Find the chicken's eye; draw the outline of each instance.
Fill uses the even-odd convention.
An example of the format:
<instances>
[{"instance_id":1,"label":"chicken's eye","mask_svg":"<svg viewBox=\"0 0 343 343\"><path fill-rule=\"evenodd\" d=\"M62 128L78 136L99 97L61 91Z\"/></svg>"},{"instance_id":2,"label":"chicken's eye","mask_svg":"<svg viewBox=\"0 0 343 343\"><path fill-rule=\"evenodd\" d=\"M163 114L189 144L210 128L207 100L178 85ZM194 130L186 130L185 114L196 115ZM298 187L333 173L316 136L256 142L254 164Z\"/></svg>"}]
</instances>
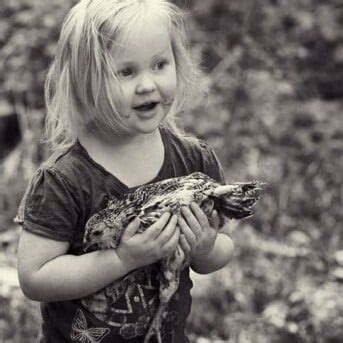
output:
<instances>
[{"instance_id":1,"label":"chicken's eye","mask_svg":"<svg viewBox=\"0 0 343 343\"><path fill-rule=\"evenodd\" d=\"M93 236L98 237L101 233L101 231L94 231L93 234Z\"/></svg>"}]
</instances>

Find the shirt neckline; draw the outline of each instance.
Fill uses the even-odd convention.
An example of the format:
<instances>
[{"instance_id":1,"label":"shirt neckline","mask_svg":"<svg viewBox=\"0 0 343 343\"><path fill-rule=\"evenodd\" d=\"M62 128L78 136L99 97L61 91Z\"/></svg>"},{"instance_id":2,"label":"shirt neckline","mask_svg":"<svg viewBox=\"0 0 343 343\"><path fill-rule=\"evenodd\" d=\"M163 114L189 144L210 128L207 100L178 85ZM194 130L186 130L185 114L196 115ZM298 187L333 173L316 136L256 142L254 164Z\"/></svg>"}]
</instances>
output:
<instances>
[{"instance_id":1,"label":"shirt neckline","mask_svg":"<svg viewBox=\"0 0 343 343\"><path fill-rule=\"evenodd\" d=\"M127 193L131 192L144 185L156 182L164 178L165 173L168 168L170 155L169 152L169 147L167 135L165 130L161 127L159 128L164 150L164 159L159 171L155 177L151 180L143 184L132 187L127 186L124 182L121 181L118 177L107 170L101 165L94 160L88 153L84 146L80 142L77 138L76 145L78 149L87 160L96 168L103 174L112 179L114 183L123 193Z\"/></svg>"}]
</instances>

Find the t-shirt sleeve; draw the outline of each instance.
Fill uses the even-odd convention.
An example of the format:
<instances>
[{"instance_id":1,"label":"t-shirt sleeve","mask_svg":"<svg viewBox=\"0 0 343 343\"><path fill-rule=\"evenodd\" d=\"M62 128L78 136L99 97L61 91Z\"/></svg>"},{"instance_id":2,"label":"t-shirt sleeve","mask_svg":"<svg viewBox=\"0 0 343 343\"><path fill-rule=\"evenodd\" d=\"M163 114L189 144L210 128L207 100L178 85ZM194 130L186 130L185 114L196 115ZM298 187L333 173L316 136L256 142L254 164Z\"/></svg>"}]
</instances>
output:
<instances>
[{"instance_id":1,"label":"t-shirt sleeve","mask_svg":"<svg viewBox=\"0 0 343 343\"><path fill-rule=\"evenodd\" d=\"M51 168L41 168L37 170L30 183L19 207L16 222L22 225L23 229L36 234L49 238L61 241L71 241L76 230L78 218L78 207L76 201L76 193L66 178L55 169Z\"/></svg>"},{"instance_id":2,"label":"t-shirt sleeve","mask_svg":"<svg viewBox=\"0 0 343 343\"><path fill-rule=\"evenodd\" d=\"M222 184L226 183L224 171L223 167L218 158L212 147L206 142L202 140L198 140L200 141L201 152L202 158L202 165L203 173L209 176L218 182Z\"/></svg>"}]
</instances>

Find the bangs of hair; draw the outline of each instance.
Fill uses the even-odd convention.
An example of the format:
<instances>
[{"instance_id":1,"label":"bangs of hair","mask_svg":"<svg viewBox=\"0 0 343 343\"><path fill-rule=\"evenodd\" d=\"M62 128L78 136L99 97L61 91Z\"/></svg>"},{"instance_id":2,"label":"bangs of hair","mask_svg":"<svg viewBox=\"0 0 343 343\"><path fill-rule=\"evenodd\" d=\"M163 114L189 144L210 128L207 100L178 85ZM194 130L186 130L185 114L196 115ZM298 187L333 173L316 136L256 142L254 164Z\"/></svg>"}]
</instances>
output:
<instances>
[{"instance_id":1,"label":"bangs of hair","mask_svg":"<svg viewBox=\"0 0 343 343\"><path fill-rule=\"evenodd\" d=\"M189 45L185 29L185 13L176 6L164 0L82 0L71 9L64 20L54 59L47 76L45 84L45 97L47 109L45 142L49 142L53 150L68 147L76 141L79 132L87 130L88 125L94 127L100 132L109 130L118 135L127 132L128 128L125 124L126 109L122 100L122 93L119 81L116 74L115 55L114 50L135 37L146 22L157 18L168 25L176 64L177 82L177 92L171 108L162 125L168 127L178 134L183 134L178 128L176 116L183 110L188 100L202 97L207 91L206 84L203 79L199 64L190 53Z\"/></svg>"}]
</instances>

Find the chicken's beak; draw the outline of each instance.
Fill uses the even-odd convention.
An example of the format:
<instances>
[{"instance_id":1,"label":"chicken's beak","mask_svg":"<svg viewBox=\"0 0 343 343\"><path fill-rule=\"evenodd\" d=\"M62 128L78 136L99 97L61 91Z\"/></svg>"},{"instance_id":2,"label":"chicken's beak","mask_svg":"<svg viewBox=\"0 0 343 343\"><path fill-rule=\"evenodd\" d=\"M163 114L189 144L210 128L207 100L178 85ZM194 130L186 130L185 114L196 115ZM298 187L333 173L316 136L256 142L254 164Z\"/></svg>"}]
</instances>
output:
<instances>
[{"instance_id":1,"label":"chicken's beak","mask_svg":"<svg viewBox=\"0 0 343 343\"><path fill-rule=\"evenodd\" d=\"M83 245L84 252L86 252L93 246L101 242L100 238L99 240L88 242Z\"/></svg>"},{"instance_id":2,"label":"chicken's beak","mask_svg":"<svg viewBox=\"0 0 343 343\"><path fill-rule=\"evenodd\" d=\"M85 251L86 253L89 249L94 243L92 242L87 242L89 243L85 243L83 246L84 253Z\"/></svg>"}]
</instances>

